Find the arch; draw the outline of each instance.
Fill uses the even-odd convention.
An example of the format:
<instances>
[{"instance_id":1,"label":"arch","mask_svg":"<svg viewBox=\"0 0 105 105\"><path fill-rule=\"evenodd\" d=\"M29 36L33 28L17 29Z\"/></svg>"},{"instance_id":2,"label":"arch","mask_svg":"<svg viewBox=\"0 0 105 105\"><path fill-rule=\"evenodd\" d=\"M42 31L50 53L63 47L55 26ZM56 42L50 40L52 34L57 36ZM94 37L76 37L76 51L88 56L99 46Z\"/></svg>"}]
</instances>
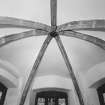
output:
<instances>
[{"instance_id":1,"label":"arch","mask_svg":"<svg viewBox=\"0 0 105 105\"><path fill-rule=\"evenodd\" d=\"M18 87L18 85L19 83L18 84L19 80L18 82L19 74L17 71L17 70L13 65L6 61L0 60L0 82L1 82L8 88L14 88Z\"/></svg>"},{"instance_id":2,"label":"arch","mask_svg":"<svg viewBox=\"0 0 105 105\"><path fill-rule=\"evenodd\" d=\"M44 76L36 77L33 83L32 89L36 89L47 88L56 88L67 89L68 90L73 89L73 85L71 79L65 78L60 76L54 75L46 75L48 76Z\"/></svg>"},{"instance_id":3,"label":"arch","mask_svg":"<svg viewBox=\"0 0 105 105\"><path fill-rule=\"evenodd\" d=\"M96 88L100 86L101 84L105 83L105 62L98 64L89 70L86 75L87 85L89 88Z\"/></svg>"},{"instance_id":4,"label":"arch","mask_svg":"<svg viewBox=\"0 0 105 105\"><path fill-rule=\"evenodd\" d=\"M30 95L31 93L30 101L31 105L34 105L34 99L37 91L38 92L48 90L54 90L66 92L68 93L69 101L68 100L69 104L76 104L78 99L77 100L77 96L76 96L73 84L71 78L66 78L61 76L55 75L46 75L44 76L40 76L35 78L33 82L32 89Z\"/></svg>"}]
</instances>

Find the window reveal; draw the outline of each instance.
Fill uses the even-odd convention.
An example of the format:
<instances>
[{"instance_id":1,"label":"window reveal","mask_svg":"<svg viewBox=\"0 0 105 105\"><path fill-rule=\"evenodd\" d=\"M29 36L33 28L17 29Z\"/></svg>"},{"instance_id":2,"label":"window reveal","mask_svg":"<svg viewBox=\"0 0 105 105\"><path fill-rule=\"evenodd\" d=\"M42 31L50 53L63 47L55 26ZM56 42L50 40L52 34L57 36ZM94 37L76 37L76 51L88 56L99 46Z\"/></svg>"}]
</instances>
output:
<instances>
[{"instance_id":1,"label":"window reveal","mask_svg":"<svg viewBox=\"0 0 105 105\"><path fill-rule=\"evenodd\" d=\"M44 91L46 92L41 92L37 93L35 100L35 105L68 105L68 98L67 94L63 92L51 91Z\"/></svg>"},{"instance_id":2,"label":"window reveal","mask_svg":"<svg viewBox=\"0 0 105 105\"><path fill-rule=\"evenodd\" d=\"M105 105L105 84L101 85L101 86L97 88L97 91L99 99L100 105Z\"/></svg>"}]
</instances>

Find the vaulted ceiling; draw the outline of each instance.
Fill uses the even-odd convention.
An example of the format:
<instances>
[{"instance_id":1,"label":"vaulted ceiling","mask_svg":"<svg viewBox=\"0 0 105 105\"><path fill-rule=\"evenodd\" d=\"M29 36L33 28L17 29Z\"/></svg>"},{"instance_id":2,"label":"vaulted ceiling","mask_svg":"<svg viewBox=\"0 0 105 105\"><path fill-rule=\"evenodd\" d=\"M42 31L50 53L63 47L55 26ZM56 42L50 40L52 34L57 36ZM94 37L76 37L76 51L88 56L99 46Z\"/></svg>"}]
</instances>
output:
<instances>
[{"instance_id":1,"label":"vaulted ceiling","mask_svg":"<svg viewBox=\"0 0 105 105\"><path fill-rule=\"evenodd\" d=\"M105 17L104 12L105 8L104 4L105 4L104 0L101 1L97 0L98 1L92 0L78 0L80 1L72 0L58 0L57 21L57 24L56 24L56 17L54 13L57 10L53 10L56 8L52 8L52 14L50 17L50 0L17 0L1 0L0 3L0 16L5 16L30 20L28 24L28 22L15 20L11 21L11 18L0 18L1 23L0 28L1 26L0 31L1 37L6 35L8 34L12 34L30 30L31 27L33 29L37 27L42 27L41 28L37 30L33 30L27 34L23 33L18 37L11 37L10 39L7 37L3 39L1 39L1 44L5 44L7 40L8 44L11 40L17 39L16 40L26 36L27 37L30 33L32 37L24 39L19 40L6 45L0 48L0 58L9 62L15 66L20 72L21 70L21 75L29 75L29 71L31 70L35 60L36 59L43 42L46 39L46 43L50 42L49 46L48 47L38 69L37 76L39 76L51 74L60 75L60 76L69 77L69 74L65 63L66 61L69 69L70 68L61 43L59 37L56 38L56 41L53 39L50 43L51 38L50 37L57 37L52 35L57 35L56 30L56 25L60 24L67 22L73 21L75 22L65 24L65 25L58 27L59 34L61 35L65 34L65 36L61 36L61 39L66 50L69 59L72 66L74 70L84 73L97 64L104 62L105 62L105 42L101 40L102 39L105 39L104 33L105 27L105 21L100 21L99 19L104 19ZM97 19L99 20L97 22L96 20L92 21L84 22L86 21L80 22L76 22L74 21L83 20L87 20L89 19ZM51 36L47 38L47 40L45 35L41 36L37 36L37 34L48 34L48 31L50 31L53 33L49 33L50 35ZM88 29L91 31L89 32L87 30L83 31L80 31L76 32L72 30L73 28L77 30L78 29ZM12 27L15 23L21 26L21 28ZM33 21L45 23L46 25L45 25L37 23L33 24L32 20ZM51 22L51 29L47 26L48 25L50 25L50 20ZM86 32L90 34L90 36L86 35ZM100 38L102 38L97 40L96 36ZM52 3L52 7L56 5ZM11 27L8 25L12 23ZM42 32L46 30L47 28L47 32ZM103 32L99 32L100 29ZM88 42L93 42L94 44L90 43ZM58 43L58 47L56 42L57 41ZM63 30L61 29L65 30L67 31L61 31ZM83 34L79 33L81 32L85 34ZM63 60L62 54L64 56ZM95 36L96 37L91 37L91 36ZM91 30L89 29L91 28L93 29ZM63 61L66 59L65 62ZM31 25L29 24L31 22ZM5 29L2 28L5 27ZM36 34L36 36L33 35ZM70 33L71 37L69 35ZM41 29L43 28L44 30ZM61 48L61 53L60 51ZM36 65L37 67L37 62ZM50 19L51 16L51 20Z\"/></svg>"},{"instance_id":2,"label":"vaulted ceiling","mask_svg":"<svg viewBox=\"0 0 105 105\"><path fill-rule=\"evenodd\" d=\"M1 0L0 3L0 16L4 16L13 17L31 20L40 22L48 24L50 24L50 0L44 0L46 1L38 0L12 0ZM79 20L96 19L104 19L105 17L104 12L105 8L104 3L105 1L103 0L102 1L98 0L97 1L93 0L78 0L80 1L72 0L65 0L67 1L62 0L58 0L58 12L57 23L60 24L67 22ZM101 48L97 47L96 46L84 41L79 40L81 39L72 38L62 37L62 41L64 42L64 46L65 46L68 52L72 63L74 68L83 72L89 69L93 66L98 63L104 62L105 60L105 50L104 52ZM25 39L15 42L12 43L0 49L1 54L0 52L1 59L7 60L12 63L19 69L24 69L29 65L27 64L31 65L30 62L34 62L34 58L36 57L36 51L38 49L40 49L42 41L43 42L45 38L44 35L42 39L42 37L38 38L33 38ZM18 28L4 28L6 29L1 28L0 31L1 36L7 35L7 34L23 32L24 31L28 30L30 29ZM82 33L88 33L93 36L93 35L99 37L103 39L105 39L104 34L104 32L94 32L90 31L90 32L85 31ZM48 52L48 56L56 56L55 52L53 52L56 48L52 47L53 50ZM26 58L21 60L22 56L24 58ZM53 46L56 45L55 43ZM33 58L34 55L35 57Z\"/></svg>"}]
</instances>

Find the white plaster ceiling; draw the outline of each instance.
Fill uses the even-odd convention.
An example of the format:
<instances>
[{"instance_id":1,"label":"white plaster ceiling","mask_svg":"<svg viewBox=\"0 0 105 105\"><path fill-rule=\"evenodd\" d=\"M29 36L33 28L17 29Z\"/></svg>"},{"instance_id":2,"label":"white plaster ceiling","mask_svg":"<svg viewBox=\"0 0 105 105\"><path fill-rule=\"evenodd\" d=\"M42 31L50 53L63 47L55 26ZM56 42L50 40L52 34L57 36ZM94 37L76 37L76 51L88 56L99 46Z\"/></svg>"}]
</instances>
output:
<instances>
[{"instance_id":1,"label":"white plaster ceiling","mask_svg":"<svg viewBox=\"0 0 105 105\"><path fill-rule=\"evenodd\" d=\"M40 35L39 37L35 37L29 38L14 42L4 47L0 48L0 57L1 59L6 60L16 66L22 73L23 74L28 74L27 70L28 71L30 71L37 55L45 38L45 36L41 37ZM50 24L50 0L0 0L0 16L6 16L20 18L36 21L51 25ZM105 17L105 0L58 0L58 16L57 21L58 19L58 24L63 24L61 23L69 22L75 20L79 20L86 19L84 20L91 19L96 19L96 18L100 19L104 19ZM78 70L82 72L85 72L92 67L97 64L105 61L105 51L98 47L94 45L76 38L61 37L70 59L70 61L73 67L73 69ZM39 68L39 73L36 75L44 75L54 73L57 75L60 75L68 77L68 72L58 48L54 40L52 40L52 41L48 47L48 48L43 59ZM0 29L0 32L1 36L12 33L21 32L27 29L21 29L11 28L9 29ZM104 35L105 33L103 32L87 32L83 32L86 33L92 34L99 37L103 39L105 39Z\"/></svg>"},{"instance_id":2,"label":"white plaster ceiling","mask_svg":"<svg viewBox=\"0 0 105 105\"><path fill-rule=\"evenodd\" d=\"M42 22L48 24L50 24L50 0L0 0L0 15L3 16L17 17L20 18L32 20ZM58 24L59 24L75 20L86 19L91 19L98 18L102 19L105 18L105 0L58 0Z\"/></svg>"}]
</instances>

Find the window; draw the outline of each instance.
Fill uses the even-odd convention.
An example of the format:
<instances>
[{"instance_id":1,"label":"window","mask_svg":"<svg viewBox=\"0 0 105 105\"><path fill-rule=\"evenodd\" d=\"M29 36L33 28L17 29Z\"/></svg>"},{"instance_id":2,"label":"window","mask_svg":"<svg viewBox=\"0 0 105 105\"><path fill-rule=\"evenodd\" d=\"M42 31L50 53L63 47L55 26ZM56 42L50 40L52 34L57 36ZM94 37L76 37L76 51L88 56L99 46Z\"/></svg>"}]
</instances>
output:
<instances>
[{"instance_id":1,"label":"window","mask_svg":"<svg viewBox=\"0 0 105 105\"><path fill-rule=\"evenodd\" d=\"M5 98L7 91L7 87L5 86L0 82L0 105L3 105L5 100Z\"/></svg>"},{"instance_id":2,"label":"window","mask_svg":"<svg viewBox=\"0 0 105 105\"><path fill-rule=\"evenodd\" d=\"M67 93L63 92L53 91L44 91L42 92L38 92L35 99L35 105L68 105L68 98Z\"/></svg>"},{"instance_id":3,"label":"window","mask_svg":"<svg viewBox=\"0 0 105 105\"><path fill-rule=\"evenodd\" d=\"M45 98L38 98L38 103L36 104L40 105L44 105L45 101Z\"/></svg>"},{"instance_id":4,"label":"window","mask_svg":"<svg viewBox=\"0 0 105 105\"><path fill-rule=\"evenodd\" d=\"M105 84L103 85L101 85L101 86L97 88L98 95L100 103L100 105L105 105Z\"/></svg>"}]
</instances>

